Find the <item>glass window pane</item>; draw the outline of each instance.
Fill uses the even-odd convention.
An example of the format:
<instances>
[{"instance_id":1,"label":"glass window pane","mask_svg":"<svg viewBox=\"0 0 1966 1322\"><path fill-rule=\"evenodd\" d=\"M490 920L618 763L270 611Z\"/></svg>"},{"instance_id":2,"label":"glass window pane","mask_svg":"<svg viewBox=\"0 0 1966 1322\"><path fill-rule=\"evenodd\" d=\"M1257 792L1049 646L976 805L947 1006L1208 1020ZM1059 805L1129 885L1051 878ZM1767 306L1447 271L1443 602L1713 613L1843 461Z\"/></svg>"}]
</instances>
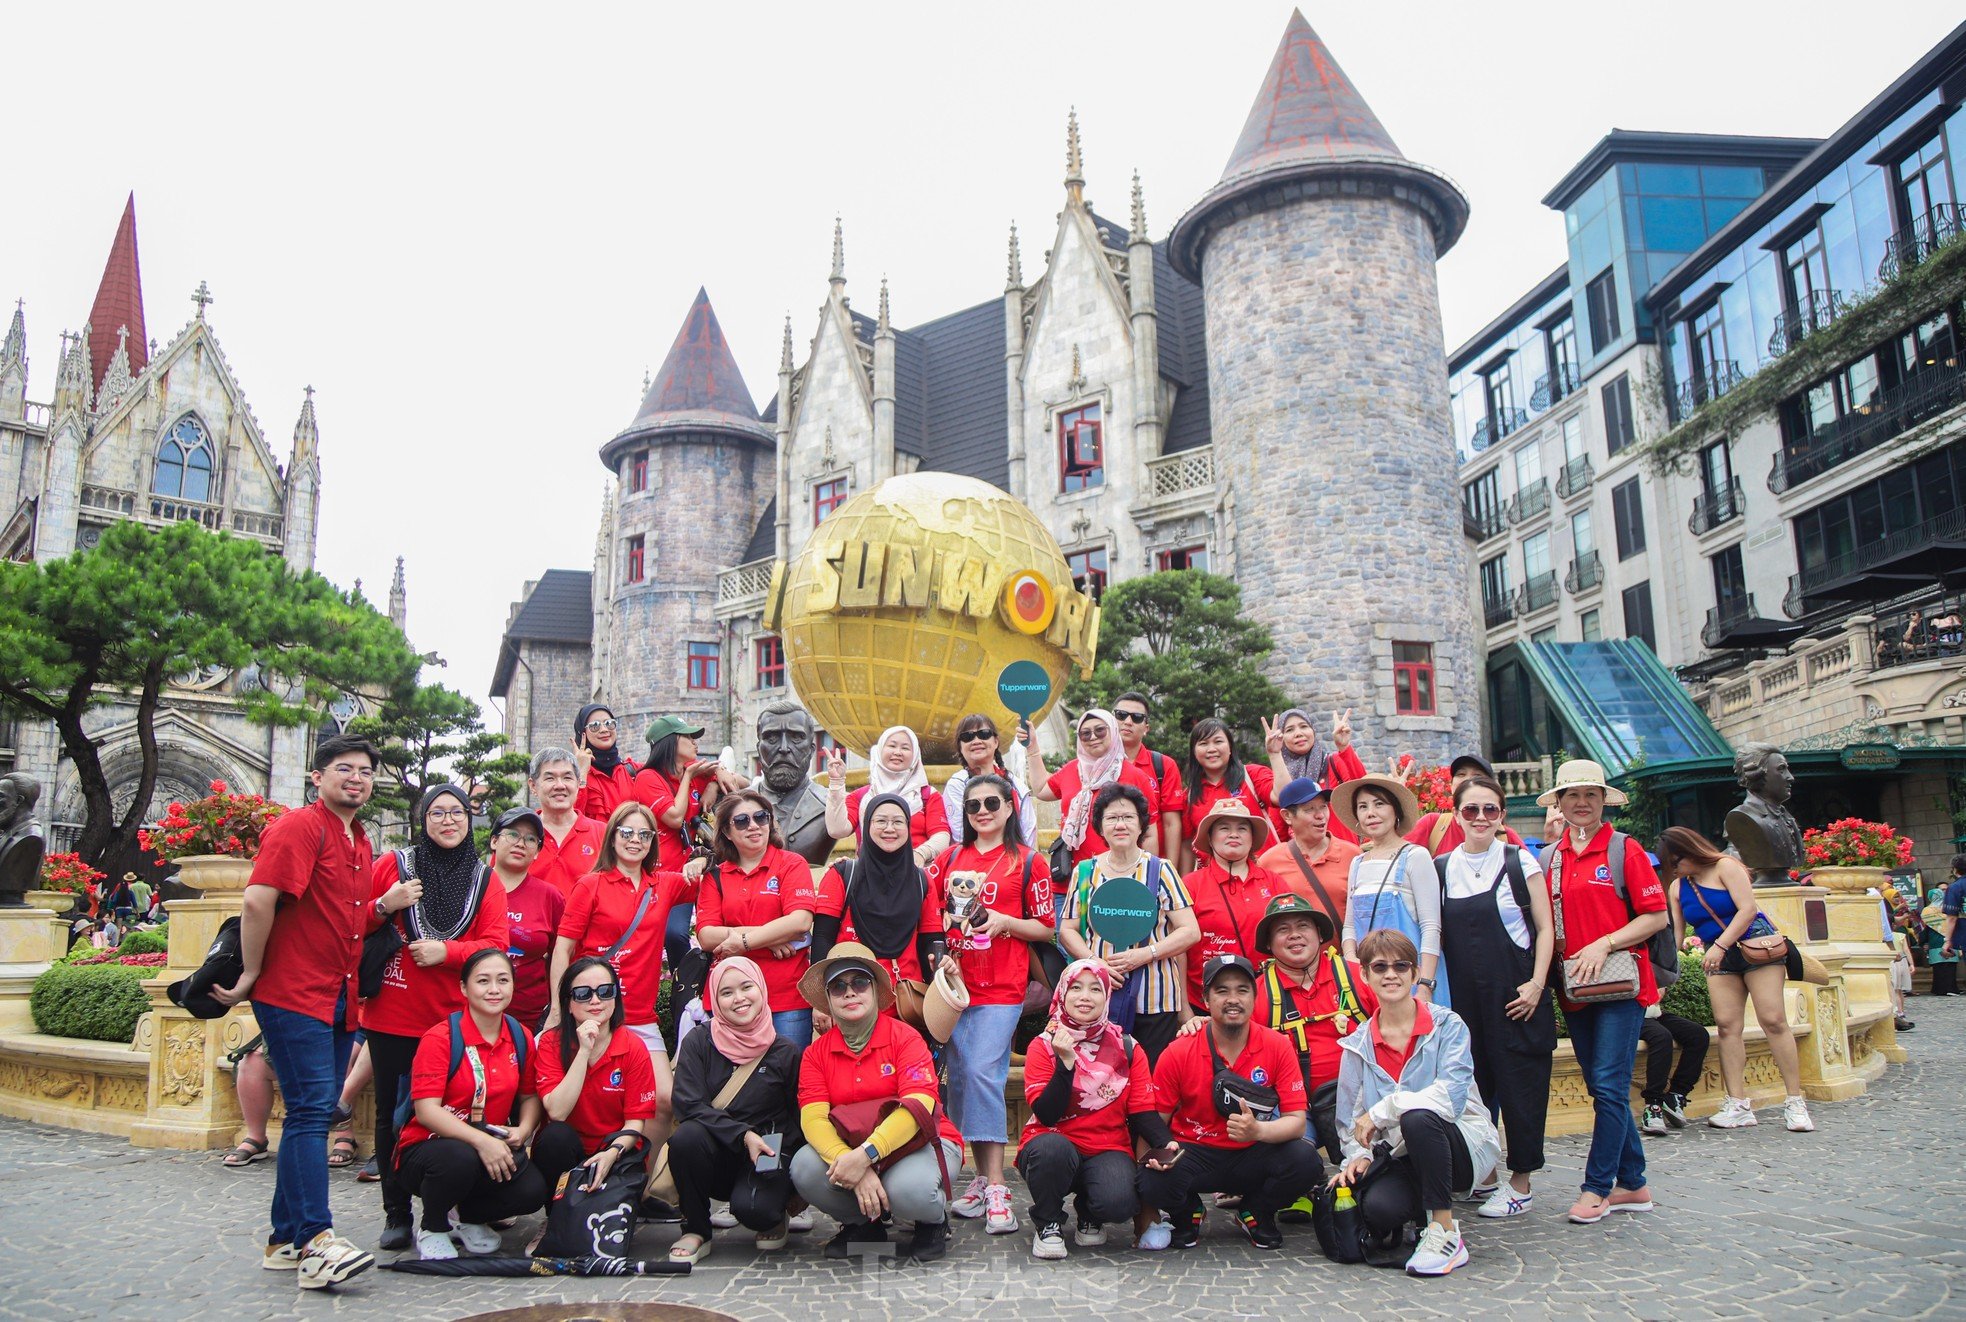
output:
<instances>
[{"instance_id":1,"label":"glass window pane","mask_svg":"<svg viewBox=\"0 0 1966 1322\"><path fill-rule=\"evenodd\" d=\"M1526 538L1523 543L1523 550L1526 580L1532 580L1548 572L1550 568L1550 535L1546 530Z\"/></svg>"},{"instance_id":2,"label":"glass window pane","mask_svg":"<svg viewBox=\"0 0 1966 1322\"><path fill-rule=\"evenodd\" d=\"M1588 554L1595 549L1594 534L1590 509L1585 509L1574 514L1571 519L1572 540L1576 555L1580 558Z\"/></svg>"}]
</instances>

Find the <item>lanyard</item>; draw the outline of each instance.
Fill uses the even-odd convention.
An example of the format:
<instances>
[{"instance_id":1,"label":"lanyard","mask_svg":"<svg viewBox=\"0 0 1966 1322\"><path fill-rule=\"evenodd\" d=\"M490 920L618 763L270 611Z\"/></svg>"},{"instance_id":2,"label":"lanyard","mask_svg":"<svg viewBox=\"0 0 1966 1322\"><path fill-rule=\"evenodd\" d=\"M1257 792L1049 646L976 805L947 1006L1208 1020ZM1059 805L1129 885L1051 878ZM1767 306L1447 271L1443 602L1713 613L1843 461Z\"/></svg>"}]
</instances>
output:
<instances>
[{"instance_id":1,"label":"lanyard","mask_svg":"<svg viewBox=\"0 0 1966 1322\"><path fill-rule=\"evenodd\" d=\"M469 1123L476 1125L483 1123L487 1089L486 1071L476 1046L466 1045L465 1054L473 1076L473 1093L470 1105Z\"/></svg>"}]
</instances>

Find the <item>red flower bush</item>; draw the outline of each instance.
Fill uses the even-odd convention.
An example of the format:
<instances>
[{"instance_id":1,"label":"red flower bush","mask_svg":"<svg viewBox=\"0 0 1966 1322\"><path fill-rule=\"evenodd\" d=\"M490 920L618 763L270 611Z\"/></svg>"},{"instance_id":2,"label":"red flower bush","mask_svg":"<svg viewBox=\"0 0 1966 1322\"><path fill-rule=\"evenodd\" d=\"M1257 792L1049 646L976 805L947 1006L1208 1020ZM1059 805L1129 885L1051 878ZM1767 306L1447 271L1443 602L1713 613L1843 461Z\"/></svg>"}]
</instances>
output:
<instances>
[{"instance_id":1,"label":"red flower bush","mask_svg":"<svg viewBox=\"0 0 1966 1322\"><path fill-rule=\"evenodd\" d=\"M171 802L162 821L138 834L142 847L159 855L158 867L194 855L222 855L255 858L265 826L286 811L284 806L258 795L232 794L223 780L212 781L210 796L188 803Z\"/></svg>"},{"instance_id":2,"label":"red flower bush","mask_svg":"<svg viewBox=\"0 0 1966 1322\"><path fill-rule=\"evenodd\" d=\"M1868 867L1891 868L1911 866L1914 856L1914 841L1898 834L1889 824L1871 822L1856 818L1846 818L1819 829L1806 830L1803 838L1805 862L1808 867Z\"/></svg>"},{"instance_id":3,"label":"red flower bush","mask_svg":"<svg viewBox=\"0 0 1966 1322\"><path fill-rule=\"evenodd\" d=\"M106 874L91 867L82 861L76 852L46 854L40 872L41 889L81 895L86 894L90 885L106 880Z\"/></svg>"},{"instance_id":4,"label":"red flower bush","mask_svg":"<svg viewBox=\"0 0 1966 1322\"><path fill-rule=\"evenodd\" d=\"M1413 761L1406 764L1404 779L1406 785L1415 793L1421 813L1448 813L1452 811L1452 792L1450 770L1443 766L1422 767Z\"/></svg>"}]
</instances>

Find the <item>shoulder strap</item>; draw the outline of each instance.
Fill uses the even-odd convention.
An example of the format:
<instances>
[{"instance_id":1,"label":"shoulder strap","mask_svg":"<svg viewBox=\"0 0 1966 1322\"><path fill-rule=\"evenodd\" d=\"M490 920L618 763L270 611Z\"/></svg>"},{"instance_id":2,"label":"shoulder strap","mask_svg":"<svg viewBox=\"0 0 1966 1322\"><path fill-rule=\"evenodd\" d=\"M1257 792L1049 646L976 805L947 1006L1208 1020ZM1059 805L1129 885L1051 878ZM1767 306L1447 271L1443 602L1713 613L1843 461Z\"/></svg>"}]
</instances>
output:
<instances>
[{"instance_id":1,"label":"shoulder strap","mask_svg":"<svg viewBox=\"0 0 1966 1322\"><path fill-rule=\"evenodd\" d=\"M1333 947L1327 947L1326 951L1336 987L1338 1004L1351 1018L1362 1021L1367 1017L1359 1000L1347 965L1340 951Z\"/></svg>"},{"instance_id":2,"label":"shoulder strap","mask_svg":"<svg viewBox=\"0 0 1966 1322\"><path fill-rule=\"evenodd\" d=\"M1442 841L1452 823L1451 813L1437 812L1430 832L1428 849L1430 853L1438 853Z\"/></svg>"},{"instance_id":3,"label":"shoulder strap","mask_svg":"<svg viewBox=\"0 0 1966 1322\"><path fill-rule=\"evenodd\" d=\"M637 931L653 902L658 885L651 877L643 892L640 902L629 924L618 939L601 953L601 957L612 961Z\"/></svg>"},{"instance_id":4,"label":"shoulder strap","mask_svg":"<svg viewBox=\"0 0 1966 1322\"><path fill-rule=\"evenodd\" d=\"M763 1055L760 1056L736 1068L725 1084L711 1100L711 1108L718 1110L723 1110L728 1107L756 1071L763 1060Z\"/></svg>"},{"instance_id":5,"label":"shoulder strap","mask_svg":"<svg viewBox=\"0 0 1966 1322\"><path fill-rule=\"evenodd\" d=\"M1160 782L1165 776L1166 759L1164 755L1156 751L1150 749L1150 765L1152 766L1157 788Z\"/></svg>"},{"instance_id":6,"label":"shoulder strap","mask_svg":"<svg viewBox=\"0 0 1966 1322\"><path fill-rule=\"evenodd\" d=\"M1626 844L1629 839L1624 833L1614 830L1607 847L1607 864L1616 893L1625 903L1629 915L1636 916L1632 909L1625 876Z\"/></svg>"},{"instance_id":7,"label":"shoulder strap","mask_svg":"<svg viewBox=\"0 0 1966 1322\"><path fill-rule=\"evenodd\" d=\"M1521 861L1521 850L1515 846L1504 844L1504 871L1508 879L1517 907L1527 919L1531 914L1531 900L1526 877Z\"/></svg>"},{"instance_id":8,"label":"shoulder strap","mask_svg":"<svg viewBox=\"0 0 1966 1322\"><path fill-rule=\"evenodd\" d=\"M1307 857L1294 839L1289 842L1289 847L1292 858L1303 876L1315 893L1319 902L1335 925L1339 923L1338 911L1328 891L1316 874Z\"/></svg>"},{"instance_id":9,"label":"shoulder strap","mask_svg":"<svg viewBox=\"0 0 1966 1322\"><path fill-rule=\"evenodd\" d=\"M527 1064L531 1044L529 1035L517 1017L506 1013L504 1020L515 1045L517 1059L522 1072Z\"/></svg>"},{"instance_id":10,"label":"shoulder strap","mask_svg":"<svg viewBox=\"0 0 1966 1322\"><path fill-rule=\"evenodd\" d=\"M464 1045L461 1025L464 1011L454 1011L448 1017L450 1033L450 1043L449 1066L446 1072L446 1080L454 1076L463 1060Z\"/></svg>"}]
</instances>

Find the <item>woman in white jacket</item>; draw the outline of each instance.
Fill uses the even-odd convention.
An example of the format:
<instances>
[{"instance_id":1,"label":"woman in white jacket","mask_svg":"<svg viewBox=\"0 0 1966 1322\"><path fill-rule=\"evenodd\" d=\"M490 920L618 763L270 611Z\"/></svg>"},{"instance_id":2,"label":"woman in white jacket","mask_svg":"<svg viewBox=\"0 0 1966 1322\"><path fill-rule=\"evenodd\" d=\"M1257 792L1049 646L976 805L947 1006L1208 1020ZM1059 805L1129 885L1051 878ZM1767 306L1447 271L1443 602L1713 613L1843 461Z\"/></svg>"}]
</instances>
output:
<instances>
[{"instance_id":1,"label":"woman in white jacket","mask_svg":"<svg viewBox=\"0 0 1966 1322\"><path fill-rule=\"evenodd\" d=\"M1333 1183L1360 1186L1359 1207L1375 1240L1390 1242L1410 1222L1423 1221L1419 1242L1405 1266L1410 1275L1443 1276L1469 1260L1452 1208L1453 1196L1470 1190L1477 1175L1489 1171L1500 1157L1499 1138L1473 1083L1473 1059L1467 1027L1451 1010L1426 1004L1412 996L1421 956L1413 942L1401 932L1380 928L1358 941L1358 958L1379 1001L1379 1010L1342 1041L1337 1106L1344 1163Z\"/></svg>"}]
</instances>

